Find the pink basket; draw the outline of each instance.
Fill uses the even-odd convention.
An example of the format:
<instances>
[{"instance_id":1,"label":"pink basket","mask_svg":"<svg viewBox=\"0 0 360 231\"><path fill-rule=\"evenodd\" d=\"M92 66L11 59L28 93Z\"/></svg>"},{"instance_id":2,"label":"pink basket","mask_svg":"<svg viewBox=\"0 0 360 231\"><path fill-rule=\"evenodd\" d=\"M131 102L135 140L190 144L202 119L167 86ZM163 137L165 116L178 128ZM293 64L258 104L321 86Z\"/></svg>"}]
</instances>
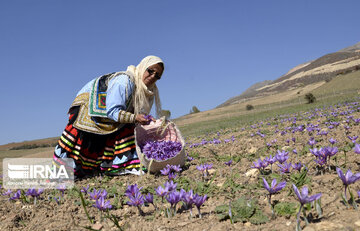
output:
<instances>
[{"instance_id":1,"label":"pink basket","mask_svg":"<svg viewBox=\"0 0 360 231\"><path fill-rule=\"evenodd\" d=\"M156 173L165 168L167 164L172 165L178 165L183 166L185 162L185 152L184 148L185 144L184 140L180 132L174 123L170 121L157 120L148 125L137 125L135 129L135 138L136 150L142 165L147 168L150 173ZM152 159L148 159L144 153L143 154L140 147L143 147L146 141L169 141L180 142L182 146L181 151L175 156L166 160L160 161Z\"/></svg>"}]
</instances>

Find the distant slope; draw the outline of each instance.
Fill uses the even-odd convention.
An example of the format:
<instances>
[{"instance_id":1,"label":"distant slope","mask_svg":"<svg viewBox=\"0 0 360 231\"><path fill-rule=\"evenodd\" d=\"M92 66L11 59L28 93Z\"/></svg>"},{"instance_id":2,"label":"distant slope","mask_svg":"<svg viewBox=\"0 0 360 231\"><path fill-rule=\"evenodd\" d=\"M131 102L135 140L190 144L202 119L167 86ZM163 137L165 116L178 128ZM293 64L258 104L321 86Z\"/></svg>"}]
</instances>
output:
<instances>
[{"instance_id":1,"label":"distant slope","mask_svg":"<svg viewBox=\"0 0 360 231\"><path fill-rule=\"evenodd\" d=\"M323 82L328 82L336 76L360 70L360 42L354 45L333 53L327 54L315 60L301 64L291 69L284 75L273 81L263 82L253 85L239 96L233 97L217 107L221 107L244 101L253 98L257 98L269 95L273 95L278 93L305 87L312 84Z\"/></svg>"},{"instance_id":2,"label":"distant slope","mask_svg":"<svg viewBox=\"0 0 360 231\"><path fill-rule=\"evenodd\" d=\"M341 52L353 52L360 51L360 42L356 43L355 45L345 48L341 50L338 51Z\"/></svg>"},{"instance_id":3,"label":"distant slope","mask_svg":"<svg viewBox=\"0 0 360 231\"><path fill-rule=\"evenodd\" d=\"M236 103L237 103L243 99L252 97L256 95L257 94L256 89L260 88L267 85L271 84L273 82L271 80L267 80L260 82L256 83L249 88L240 95L238 96L236 96L228 100L222 104L216 107L221 107Z\"/></svg>"},{"instance_id":4,"label":"distant slope","mask_svg":"<svg viewBox=\"0 0 360 231\"><path fill-rule=\"evenodd\" d=\"M47 145L51 146L55 146L55 145L59 139L59 137L51 137L53 138L48 138L35 140L12 143L7 144L3 145L0 145L0 151L5 150L9 150L13 148L17 148L22 147L26 145L36 145L40 147L43 146Z\"/></svg>"}]
</instances>

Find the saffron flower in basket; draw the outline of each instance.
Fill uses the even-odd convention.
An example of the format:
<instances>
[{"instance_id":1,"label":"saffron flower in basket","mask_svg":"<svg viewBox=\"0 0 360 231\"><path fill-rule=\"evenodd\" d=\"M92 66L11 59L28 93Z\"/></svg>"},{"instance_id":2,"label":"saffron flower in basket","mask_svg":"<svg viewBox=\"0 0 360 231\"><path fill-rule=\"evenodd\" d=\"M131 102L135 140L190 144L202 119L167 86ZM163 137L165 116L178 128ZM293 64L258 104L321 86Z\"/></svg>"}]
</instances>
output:
<instances>
[{"instance_id":1,"label":"saffron flower in basket","mask_svg":"<svg viewBox=\"0 0 360 231\"><path fill-rule=\"evenodd\" d=\"M149 125L152 120L153 122L154 117L150 115L145 115L144 117L147 121L148 119L147 125Z\"/></svg>"},{"instance_id":2,"label":"saffron flower in basket","mask_svg":"<svg viewBox=\"0 0 360 231\"><path fill-rule=\"evenodd\" d=\"M169 159L176 156L182 149L182 145L180 142L168 141L147 141L144 146L143 145L142 151L146 156L149 159L153 159L159 161L161 161Z\"/></svg>"}]
</instances>

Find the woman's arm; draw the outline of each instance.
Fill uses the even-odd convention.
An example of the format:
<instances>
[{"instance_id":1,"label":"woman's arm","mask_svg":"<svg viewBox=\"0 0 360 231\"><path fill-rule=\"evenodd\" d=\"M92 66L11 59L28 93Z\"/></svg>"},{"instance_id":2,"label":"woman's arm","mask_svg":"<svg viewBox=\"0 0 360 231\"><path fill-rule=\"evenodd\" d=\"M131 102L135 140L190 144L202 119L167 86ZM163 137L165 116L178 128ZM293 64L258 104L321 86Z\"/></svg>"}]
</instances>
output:
<instances>
[{"instance_id":1,"label":"woman's arm","mask_svg":"<svg viewBox=\"0 0 360 231\"><path fill-rule=\"evenodd\" d=\"M136 116L132 113L126 111L127 107L126 105L132 93L133 89L133 85L129 79L128 75L120 75L110 80L109 85L107 91L106 102L107 114L108 118L121 123L135 123Z\"/></svg>"}]
</instances>

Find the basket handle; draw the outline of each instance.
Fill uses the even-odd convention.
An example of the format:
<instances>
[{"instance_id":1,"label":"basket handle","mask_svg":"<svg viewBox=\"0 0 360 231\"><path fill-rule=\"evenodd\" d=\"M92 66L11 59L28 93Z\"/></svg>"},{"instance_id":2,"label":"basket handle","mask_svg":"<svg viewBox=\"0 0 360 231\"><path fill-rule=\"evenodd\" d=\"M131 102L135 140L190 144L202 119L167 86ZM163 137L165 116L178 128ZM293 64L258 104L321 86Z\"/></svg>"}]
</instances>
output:
<instances>
[{"instance_id":1,"label":"basket handle","mask_svg":"<svg viewBox=\"0 0 360 231\"><path fill-rule=\"evenodd\" d=\"M150 175L150 171L152 164L154 160L155 159L151 159L149 165L148 169L148 173L146 174Z\"/></svg>"},{"instance_id":2,"label":"basket handle","mask_svg":"<svg viewBox=\"0 0 360 231\"><path fill-rule=\"evenodd\" d=\"M174 124L172 121L168 121L167 125L166 122L165 116L164 116L159 119L162 121L161 126L159 126L159 128L157 130L157 134L161 136L163 135L165 131L169 126ZM162 130L161 132L159 131Z\"/></svg>"}]
</instances>

